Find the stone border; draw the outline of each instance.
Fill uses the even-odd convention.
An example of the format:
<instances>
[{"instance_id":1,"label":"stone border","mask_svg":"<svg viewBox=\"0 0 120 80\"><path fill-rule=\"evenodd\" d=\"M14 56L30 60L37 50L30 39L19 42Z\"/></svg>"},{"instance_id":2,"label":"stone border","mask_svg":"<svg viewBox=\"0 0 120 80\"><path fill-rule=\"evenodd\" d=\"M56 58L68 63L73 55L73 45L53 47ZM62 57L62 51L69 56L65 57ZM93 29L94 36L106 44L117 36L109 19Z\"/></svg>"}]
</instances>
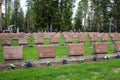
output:
<instances>
[{"instance_id":1,"label":"stone border","mask_svg":"<svg viewBox=\"0 0 120 80\"><path fill-rule=\"evenodd\" d=\"M100 54L97 58L97 61L95 61L93 60L93 56L88 56L86 57L82 56L78 56L66 58L60 59L50 58L46 59L42 59L35 61L31 61L33 64L33 66L31 67L35 68L39 68L48 67L47 63L49 62L52 63L52 66L60 66L67 65L78 64L82 64L81 61L82 60L84 60L84 63L95 62L101 62L106 61L106 58L105 60L103 55L100 56ZM16 69L23 69L26 67L22 66L24 63L24 62L20 60L21 61L17 60L14 60L16 61L9 61L2 63L0 63L0 71L8 70L8 66L11 64L14 64L16 67ZM117 54L108 54L106 55L111 57L110 60L111 60L118 59L116 58ZM61 62L65 59L66 59L68 63L69 64L64 64Z\"/></svg>"}]
</instances>

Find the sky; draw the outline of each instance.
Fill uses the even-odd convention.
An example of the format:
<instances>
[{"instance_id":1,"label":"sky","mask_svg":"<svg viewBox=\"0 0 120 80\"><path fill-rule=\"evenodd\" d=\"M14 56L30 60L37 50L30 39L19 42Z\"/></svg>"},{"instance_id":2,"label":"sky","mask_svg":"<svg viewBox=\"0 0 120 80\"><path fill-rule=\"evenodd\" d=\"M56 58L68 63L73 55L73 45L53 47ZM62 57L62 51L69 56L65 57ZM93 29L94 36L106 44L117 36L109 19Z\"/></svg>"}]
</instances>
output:
<instances>
[{"instance_id":1,"label":"sky","mask_svg":"<svg viewBox=\"0 0 120 80\"><path fill-rule=\"evenodd\" d=\"M24 12L26 12L27 8L26 7L26 0L20 0L20 4ZM2 4L2 12L5 13L5 4Z\"/></svg>"},{"instance_id":2,"label":"sky","mask_svg":"<svg viewBox=\"0 0 120 80\"><path fill-rule=\"evenodd\" d=\"M26 7L26 0L20 0L20 4L24 12L26 12L27 8Z\"/></svg>"},{"instance_id":3,"label":"sky","mask_svg":"<svg viewBox=\"0 0 120 80\"><path fill-rule=\"evenodd\" d=\"M74 18L78 8L78 5L81 0L76 0L75 5L75 7L73 9L73 13L72 17Z\"/></svg>"}]
</instances>

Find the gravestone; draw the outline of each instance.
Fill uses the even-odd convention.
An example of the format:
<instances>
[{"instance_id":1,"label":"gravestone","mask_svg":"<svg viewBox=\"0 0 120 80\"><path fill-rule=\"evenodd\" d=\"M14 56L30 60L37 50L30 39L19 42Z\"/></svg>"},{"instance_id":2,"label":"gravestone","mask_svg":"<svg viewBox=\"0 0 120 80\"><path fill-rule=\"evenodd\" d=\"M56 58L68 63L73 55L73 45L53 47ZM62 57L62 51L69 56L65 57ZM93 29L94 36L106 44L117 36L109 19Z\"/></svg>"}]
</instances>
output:
<instances>
[{"instance_id":1,"label":"gravestone","mask_svg":"<svg viewBox=\"0 0 120 80\"><path fill-rule=\"evenodd\" d=\"M56 44L58 43L59 39L60 38L56 38L54 37L50 39L51 43Z\"/></svg>"},{"instance_id":2,"label":"gravestone","mask_svg":"<svg viewBox=\"0 0 120 80\"><path fill-rule=\"evenodd\" d=\"M84 54L84 44L69 44L69 56L83 56Z\"/></svg>"},{"instance_id":3,"label":"gravestone","mask_svg":"<svg viewBox=\"0 0 120 80\"><path fill-rule=\"evenodd\" d=\"M55 58L56 54L55 50L55 46L53 45L41 45L43 46L38 46L38 54L39 58Z\"/></svg>"},{"instance_id":4,"label":"gravestone","mask_svg":"<svg viewBox=\"0 0 120 80\"><path fill-rule=\"evenodd\" d=\"M94 37L90 37L91 42L97 42L98 39L95 35Z\"/></svg>"},{"instance_id":5,"label":"gravestone","mask_svg":"<svg viewBox=\"0 0 120 80\"><path fill-rule=\"evenodd\" d=\"M20 38L19 40L19 44L22 45L27 45L28 44L28 40L24 38Z\"/></svg>"},{"instance_id":6,"label":"gravestone","mask_svg":"<svg viewBox=\"0 0 120 80\"><path fill-rule=\"evenodd\" d=\"M116 52L120 52L120 42L115 42L115 50Z\"/></svg>"},{"instance_id":7,"label":"gravestone","mask_svg":"<svg viewBox=\"0 0 120 80\"><path fill-rule=\"evenodd\" d=\"M11 45L11 41L7 39L2 39L2 46L10 46Z\"/></svg>"},{"instance_id":8,"label":"gravestone","mask_svg":"<svg viewBox=\"0 0 120 80\"><path fill-rule=\"evenodd\" d=\"M12 39L17 41L19 39L19 35L17 34L13 34L12 37Z\"/></svg>"},{"instance_id":9,"label":"gravestone","mask_svg":"<svg viewBox=\"0 0 120 80\"><path fill-rule=\"evenodd\" d=\"M65 42L68 43L72 43L72 38L71 37L67 37L66 39L65 37Z\"/></svg>"},{"instance_id":10,"label":"gravestone","mask_svg":"<svg viewBox=\"0 0 120 80\"><path fill-rule=\"evenodd\" d=\"M117 41L119 37L118 37L117 33L111 33L111 38L113 42L116 42Z\"/></svg>"},{"instance_id":11,"label":"gravestone","mask_svg":"<svg viewBox=\"0 0 120 80\"><path fill-rule=\"evenodd\" d=\"M94 46L94 53L97 54L107 54L108 50L108 48L107 43L95 43Z\"/></svg>"},{"instance_id":12,"label":"gravestone","mask_svg":"<svg viewBox=\"0 0 120 80\"><path fill-rule=\"evenodd\" d=\"M101 38L103 42L107 42L108 40L108 34L103 34L101 37Z\"/></svg>"},{"instance_id":13,"label":"gravestone","mask_svg":"<svg viewBox=\"0 0 120 80\"><path fill-rule=\"evenodd\" d=\"M86 40L86 36L80 36L78 39L79 42L85 42Z\"/></svg>"},{"instance_id":14,"label":"gravestone","mask_svg":"<svg viewBox=\"0 0 120 80\"><path fill-rule=\"evenodd\" d=\"M11 47L6 46L5 48L4 46L4 59L7 60L19 60L23 59L23 47L21 46L9 46Z\"/></svg>"},{"instance_id":15,"label":"gravestone","mask_svg":"<svg viewBox=\"0 0 120 80\"><path fill-rule=\"evenodd\" d=\"M44 42L43 38L35 38L35 43L38 45L40 45L44 43Z\"/></svg>"}]
</instances>

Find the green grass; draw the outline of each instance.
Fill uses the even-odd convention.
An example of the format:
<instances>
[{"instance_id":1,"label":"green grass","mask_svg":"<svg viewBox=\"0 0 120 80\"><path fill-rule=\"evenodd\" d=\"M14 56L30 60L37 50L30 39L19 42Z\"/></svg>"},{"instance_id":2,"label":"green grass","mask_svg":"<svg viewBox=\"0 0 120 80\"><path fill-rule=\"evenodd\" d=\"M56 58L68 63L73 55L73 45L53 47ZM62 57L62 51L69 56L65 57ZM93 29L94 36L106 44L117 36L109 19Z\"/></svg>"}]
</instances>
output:
<instances>
[{"instance_id":1,"label":"green grass","mask_svg":"<svg viewBox=\"0 0 120 80\"><path fill-rule=\"evenodd\" d=\"M3 55L3 50L4 49L0 48L0 62L4 62Z\"/></svg>"},{"instance_id":2,"label":"green grass","mask_svg":"<svg viewBox=\"0 0 120 80\"><path fill-rule=\"evenodd\" d=\"M94 55L93 46L93 44L87 43L84 45L85 55L83 56L89 56Z\"/></svg>"},{"instance_id":3,"label":"green grass","mask_svg":"<svg viewBox=\"0 0 120 80\"><path fill-rule=\"evenodd\" d=\"M97 42L102 42L102 39L100 38L98 38Z\"/></svg>"},{"instance_id":4,"label":"green grass","mask_svg":"<svg viewBox=\"0 0 120 80\"><path fill-rule=\"evenodd\" d=\"M2 47L2 41L0 39L0 47Z\"/></svg>"},{"instance_id":5,"label":"green grass","mask_svg":"<svg viewBox=\"0 0 120 80\"><path fill-rule=\"evenodd\" d=\"M29 38L28 42L28 46L34 46L35 45L34 36L32 34Z\"/></svg>"},{"instance_id":6,"label":"green grass","mask_svg":"<svg viewBox=\"0 0 120 80\"><path fill-rule=\"evenodd\" d=\"M78 42L78 39L73 39L72 43L75 44L79 43Z\"/></svg>"},{"instance_id":7,"label":"green grass","mask_svg":"<svg viewBox=\"0 0 120 80\"><path fill-rule=\"evenodd\" d=\"M115 47L114 43L113 43L111 38L109 34L108 36L108 43L109 41L108 46L108 54L112 54L115 53Z\"/></svg>"},{"instance_id":8,"label":"green grass","mask_svg":"<svg viewBox=\"0 0 120 80\"><path fill-rule=\"evenodd\" d=\"M112 43L108 43L108 54L114 54L115 52L115 45L111 42Z\"/></svg>"},{"instance_id":9,"label":"green grass","mask_svg":"<svg viewBox=\"0 0 120 80\"><path fill-rule=\"evenodd\" d=\"M28 46L33 46L33 47L24 48L24 52L23 50L24 55L23 59L24 61L29 60L38 60L38 52L37 47L34 46L35 44L34 40L34 36L32 34L29 39ZM59 58L57 59L62 58L67 58L68 56L68 45L65 45L65 43L64 36L62 35L60 36L59 45L56 46L56 58ZM84 45L84 49L85 53L84 56L90 56L94 55L93 46L94 45L90 43L90 39L88 35L87 34L86 40ZM111 40L110 35L109 36L108 50L108 54L112 54L115 53L114 49L115 47ZM4 62L3 55L3 50L1 47L0 52L0 62ZM17 41L12 41L12 46L18 46L19 45ZM50 40L45 40L44 43L44 45L50 45L50 43L51 45ZM77 43L77 41L79 40L75 39L74 38L73 43ZM98 40L99 42L101 41L99 40ZM64 46L61 45L64 44Z\"/></svg>"},{"instance_id":10,"label":"green grass","mask_svg":"<svg viewBox=\"0 0 120 80\"><path fill-rule=\"evenodd\" d=\"M31 47L33 48L24 48L23 52L24 50L24 61L34 60L38 60L38 49L35 47Z\"/></svg>"},{"instance_id":11,"label":"green grass","mask_svg":"<svg viewBox=\"0 0 120 80\"><path fill-rule=\"evenodd\" d=\"M11 44L11 46L19 46L19 45L18 41L12 41Z\"/></svg>"},{"instance_id":12,"label":"green grass","mask_svg":"<svg viewBox=\"0 0 120 80\"><path fill-rule=\"evenodd\" d=\"M93 48L93 44L90 43L90 39L88 35L87 34L86 39L85 44L84 44L85 56L89 56L94 55Z\"/></svg>"},{"instance_id":13,"label":"green grass","mask_svg":"<svg viewBox=\"0 0 120 80\"><path fill-rule=\"evenodd\" d=\"M86 37L86 42L85 40L86 43L90 43L90 38L87 34Z\"/></svg>"},{"instance_id":14,"label":"green grass","mask_svg":"<svg viewBox=\"0 0 120 80\"><path fill-rule=\"evenodd\" d=\"M65 44L64 36L62 35L60 35L60 38L58 44Z\"/></svg>"},{"instance_id":15,"label":"green grass","mask_svg":"<svg viewBox=\"0 0 120 80\"><path fill-rule=\"evenodd\" d=\"M119 76L120 72L120 63L119 65L120 60L114 60L112 61L100 62L92 63L78 64L70 66L64 66L56 67L40 68L32 68L19 70L7 71L0 72L0 80L119 80L120 78L120 74Z\"/></svg>"},{"instance_id":16,"label":"green grass","mask_svg":"<svg viewBox=\"0 0 120 80\"><path fill-rule=\"evenodd\" d=\"M44 45L50 45L51 44L50 40L46 39L48 40L44 40Z\"/></svg>"},{"instance_id":17,"label":"green grass","mask_svg":"<svg viewBox=\"0 0 120 80\"><path fill-rule=\"evenodd\" d=\"M56 47L56 58L67 58L68 56L68 46L64 45L65 46L59 45L57 46Z\"/></svg>"}]
</instances>

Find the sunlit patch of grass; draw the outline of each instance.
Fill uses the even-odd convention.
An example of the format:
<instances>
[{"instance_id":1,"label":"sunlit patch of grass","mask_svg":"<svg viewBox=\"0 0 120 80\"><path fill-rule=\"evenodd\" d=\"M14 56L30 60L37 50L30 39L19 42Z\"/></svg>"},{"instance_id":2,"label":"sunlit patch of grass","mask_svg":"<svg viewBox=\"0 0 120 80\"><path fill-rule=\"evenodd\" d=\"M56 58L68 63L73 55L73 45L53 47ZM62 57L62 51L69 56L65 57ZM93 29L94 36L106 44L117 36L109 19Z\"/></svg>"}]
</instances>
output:
<instances>
[{"instance_id":1,"label":"sunlit patch of grass","mask_svg":"<svg viewBox=\"0 0 120 80\"><path fill-rule=\"evenodd\" d=\"M72 43L77 44L78 43L78 39L73 39Z\"/></svg>"},{"instance_id":2,"label":"sunlit patch of grass","mask_svg":"<svg viewBox=\"0 0 120 80\"><path fill-rule=\"evenodd\" d=\"M50 40L46 39L48 40L44 40L44 45L50 45L51 44Z\"/></svg>"},{"instance_id":3,"label":"sunlit patch of grass","mask_svg":"<svg viewBox=\"0 0 120 80\"><path fill-rule=\"evenodd\" d=\"M24 61L33 60L38 60L38 49L35 47L31 47L33 48L24 48L23 52L24 50Z\"/></svg>"},{"instance_id":4,"label":"sunlit patch of grass","mask_svg":"<svg viewBox=\"0 0 120 80\"><path fill-rule=\"evenodd\" d=\"M67 58L68 56L68 46L64 45L59 45L57 46L56 47L56 58Z\"/></svg>"},{"instance_id":5,"label":"sunlit patch of grass","mask_svg":"<svg viewBox=\"0 0 120 80\"><path fill-rule=\"evenodd\" d=\"M4 62L3 55L3 48L0 48L0 62Z\"/></svg>"},{"instance_id":6,"label":"sunlit patch of grass","mask_svg":"<svg viewBox=\"0 0 120 80\"><path fill-rule=\"evenodd\" d=\"M18 41L15 41L15 40L11 42L11 46L19 46L19 45Z\"/></svg>"}]
</instances>

